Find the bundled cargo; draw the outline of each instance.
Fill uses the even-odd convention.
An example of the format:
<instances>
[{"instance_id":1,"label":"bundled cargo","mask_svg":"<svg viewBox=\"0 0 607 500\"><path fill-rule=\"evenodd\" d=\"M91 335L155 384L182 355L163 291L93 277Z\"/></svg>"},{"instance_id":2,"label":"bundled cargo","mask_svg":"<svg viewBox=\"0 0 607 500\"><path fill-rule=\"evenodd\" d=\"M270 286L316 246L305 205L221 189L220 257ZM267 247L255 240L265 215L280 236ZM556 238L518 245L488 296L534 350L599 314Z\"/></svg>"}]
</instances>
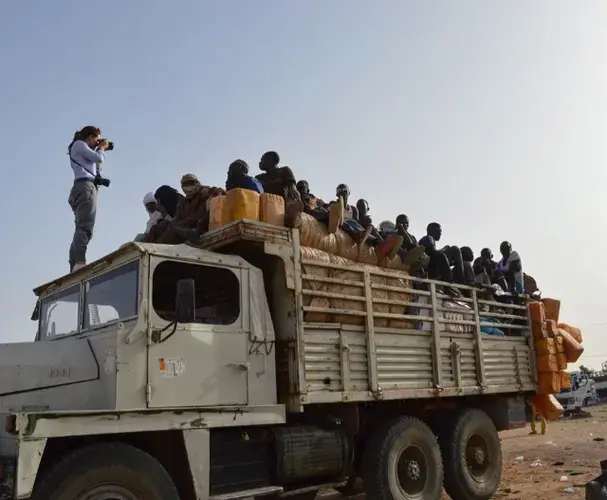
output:
<instances>
[{"instance_id":1,"label":"bundled cargo","mask_svg":"<svg viewBox=\"0 0 607 500\"><path fill-rule=\"evenodd\" d=\"M545 309L546 318L554 321L558 324L561 303L559 300L547 298L545 298L540 301L544 305Z\"/></svg>"},{"instance_id":2,"label":"bundled cargo","mask_svg":"<svg viewBox=\"0 0 607 500\"><path fill-rule=\"evenodd\" d=\"M581 355L583 354L584 350L583 346L573 338L571 334L567 331L563 329L559 329L559 335L563 340L564 353L568 362L573 363L577 362Z\"/></svg>"},{"instance_id":3,"label":"bundled cargo","mask_svg":"<svg viewBox=\"0 0 607 500\"><path fill-rule=\"evenodd\" d=\"M564 409L554 396L550 394L542 394L544 395L533 396L532 402L535 409L542 417L549 421L555 421L559 419L564 412Z\"/></svg>"},{"instance_id":4,"label":"bundled cargo","mask_svg":"<svg viewBox=\"0 0 607 500\"><path fill-rule=\"evenodd\" d=\"M561 390L567 390L571 388L571 376L568 372L564 371L560 371L559 373L561 378L560 382Z\"/></svg>"},{"instance_id":5,"label":"bundled cargo","mask_svg":"<svg viewBox=\"0 0 607 500\"><path fill-rule=\"evenodd\" d=\"M302 269L304 276L313 276L317 278L329 278L329 283L318 279L303 279L302 287L321 294L315 295L304 293L304 306L331 310L326 312L306 311L304 315L304 321L309 322L335 323L359 325L363 325L365 320L364 316L355 314L340 314L340 311L363 312L366 307L366 302L359 299L364 296L363 273L365 269L373 270L375 266L352 262L341 257L324 252L315 248L301 247ZM390 301L411 302L411 297L405 290L411 286L404 271L401 279L374 274L370 276L373 298ZM413 322L401 319L374 317L374 326L406 329L414 328ZM386 314L405 314L405 305L373 303L373 313ZM339 268L322 266L329 263L340 266Z\"/></svg>"},{"instance_id":6,"label":"bundled cargo","mask_svg":"<svg viewBox=\"0 0 607 500\"><path fill-rule=\"evenodd\" d=\"M407 270L408 266L404 265L398 256L393 259L385 259L378 263L378 258L374 249L366 245L357 245L351 237L339 228L335 233L331 234L325 225L318 221L308 214L302 214L302 223L300 229L300 241L303 246L309 247L321 250L333 255L341 257L350 261L358 262L371 265L380 265L384 267Z\"/></svg>"},{"instance_id":7,"label":"bundled cargo","mask_svg":"<svg viewBox=\"0 0 607 500\"><path fill-rule=\"evenodd\" d=\"M564 323L558 323L560 308L560 301L553 299L545 299L541 302L533 302L529 304L529 315L532 321L532 333L534 338L538 376L539 394L543 395L556 394L563 389L569 389L571 385L570 375L566 371L568 363L576 363L584 351L580 341L582 337L580 330Z\"/></svg>"},{"instance_id":8,"label":"bundled cargo","mask_svg":"<svg viewBox=\"0 0 607 500\"><path fill-rule=\"evenodd\" d=\"M552 371L538 372L538 378L539 386L538 393L541 395L558 394L561 390L561 378L560 373L556 370Z\"/></svg>"},{"instance_id":9,"label":"bundled cargo","mask_svg":"<svg viewBox=\"0 0 607 500\"><path fill-rule=\"evenodd\" d=\"M564 323L559 323L558 328L565 331L579 343L583 343L583 337L580 329L569 325Z\"/></svg>"}]
</instances>

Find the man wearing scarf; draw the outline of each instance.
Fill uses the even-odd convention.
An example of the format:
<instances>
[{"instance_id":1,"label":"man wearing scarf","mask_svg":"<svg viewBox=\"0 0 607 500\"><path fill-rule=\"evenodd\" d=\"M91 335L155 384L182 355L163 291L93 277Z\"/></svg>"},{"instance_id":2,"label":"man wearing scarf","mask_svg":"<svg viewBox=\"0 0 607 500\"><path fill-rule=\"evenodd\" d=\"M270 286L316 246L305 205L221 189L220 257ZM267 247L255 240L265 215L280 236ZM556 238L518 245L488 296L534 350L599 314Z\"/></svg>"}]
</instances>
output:
<instances>
[{"instance_id":1,"label":"man wearing scarf","mask_svg":"<svg viewBox=\"0 0 607 500\"><path fill-rule=\"evenodd\" d=\"M207 203L211 197L224 193L223 189L206 186L202 186L196 175L190 173L184 175L181 180L181 186L186 198L182 200L177 207L175 216L166 231L158 240L159 243L176 244L186 241L196 241L200 235L208 230L209 218L208 205Z\"/></svg>"}]
</instances>

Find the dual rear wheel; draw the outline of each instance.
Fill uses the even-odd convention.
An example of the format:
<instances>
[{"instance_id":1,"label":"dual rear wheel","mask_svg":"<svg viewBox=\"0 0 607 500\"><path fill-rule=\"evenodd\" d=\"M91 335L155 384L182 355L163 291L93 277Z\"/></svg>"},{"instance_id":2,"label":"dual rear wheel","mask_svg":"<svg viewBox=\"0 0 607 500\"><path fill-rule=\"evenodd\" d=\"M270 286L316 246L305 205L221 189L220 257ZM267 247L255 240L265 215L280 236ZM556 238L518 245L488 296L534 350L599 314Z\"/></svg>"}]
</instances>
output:
<instances>
[{"instance_id":1,"label":"dual rear wheel","mask_svg":"<svg viewBox=\"0 0 607 500\"><path fill-rule=\"evenodd\" d=\"M471 409L458 412L438 439L430 428L421 420L411 417L401 417L378 429L370 438L366 447L363 464L364 487L368 497L377 500L440 500L443 486L452 498L460 500L485 500L491 498L499 486L502 466L501 446L498 434L491 419L481 410Z\"/></svg>"}]
</instances>

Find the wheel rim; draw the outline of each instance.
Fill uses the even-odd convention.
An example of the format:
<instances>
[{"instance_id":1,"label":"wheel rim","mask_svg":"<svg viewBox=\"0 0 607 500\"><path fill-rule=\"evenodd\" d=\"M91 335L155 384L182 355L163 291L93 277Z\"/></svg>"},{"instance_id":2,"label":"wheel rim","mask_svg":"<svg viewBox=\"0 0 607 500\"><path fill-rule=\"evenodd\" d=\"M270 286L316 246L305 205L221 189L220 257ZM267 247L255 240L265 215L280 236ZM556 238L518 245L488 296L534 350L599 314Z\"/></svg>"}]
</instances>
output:
<instances>
[{"instance_id":1,"label":"wheel rim","mask_svg":"<svg viewBox=\"0 0 607 500\"><path fill-rule=\"evenodd\" d=\"M408 498L420 495L424 490L426 485L428 474L428 462L424 453L417 445L410 445L402 451L398 459L397 466L397 471L398 485L402 493Z\"/></svg>"},{"instance_id":2,"label":"wheel rim","mask_svg":"<svg viewBox=\"0 0 607 500\"><path fill-rule=\"evenodd\" d=\"M129 489L119 484L111 483L105 483L92 486L78 495L75 500L139 500L140 496Z\"/></svg>"},{"instance_id":3,"label":"wheel rim","mask_svg":"<svg viewBox=\"0 0 607 500\"><path fill-rule=\"evenodd\" d=\"M493 461L490 455L487 441L481 434L473 434L468 440L466 446L466 463L469 473L476 481L481 482L485 481L490 473Z\"/></svg>"}]
</instances>

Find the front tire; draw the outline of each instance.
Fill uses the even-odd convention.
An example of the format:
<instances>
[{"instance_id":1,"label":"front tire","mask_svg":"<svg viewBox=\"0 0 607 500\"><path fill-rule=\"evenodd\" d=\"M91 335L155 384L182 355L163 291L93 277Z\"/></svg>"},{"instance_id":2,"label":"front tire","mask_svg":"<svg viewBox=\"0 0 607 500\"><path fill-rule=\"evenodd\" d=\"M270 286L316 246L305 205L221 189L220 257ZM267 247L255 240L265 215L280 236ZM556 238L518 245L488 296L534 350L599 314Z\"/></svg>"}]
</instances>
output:
<instances>
[{"instance_id":1,"label":"front tire","mask_svg":"<svg viewBox=\"0 0 607 500\"><path fill-rule=\"evenodd\" d=\"M100 498L110 498L118 500L179 500L178 492L170 476L161 464L153 457L140 449L121 443L104 443L77 449L48 471L34 490L32 500L84 500Z\"/></svg>"},{"instance_id":2,"label":"front tire","mask_svg":"<svg viewBox=\"0 0 607 500\"><path fill-rule=\"evenodd\" d=\"M380 429L371 436L364 453L363 470L364 487L368 498L375 500L437 500L441 497L443 477L443 468L439 446L435 436L429 427L419 419L410 417L401 417Z\"/></svg>"},{"instance_id":3,"label":"front tire","mask_svg":"<svg viewBox=\"0 0 607 500\"><path fill-rule=\"evenodd\" d=\"M502 455L501 444L498 433L493 422L485 412L477 409L467 409L456 415L455 420L441 436L440 443L445 466L444 473L444 484L446 492L453 498L471 500L489 500L497 490L501 481L502 467Z\"/></svg>"}]
</instances>

